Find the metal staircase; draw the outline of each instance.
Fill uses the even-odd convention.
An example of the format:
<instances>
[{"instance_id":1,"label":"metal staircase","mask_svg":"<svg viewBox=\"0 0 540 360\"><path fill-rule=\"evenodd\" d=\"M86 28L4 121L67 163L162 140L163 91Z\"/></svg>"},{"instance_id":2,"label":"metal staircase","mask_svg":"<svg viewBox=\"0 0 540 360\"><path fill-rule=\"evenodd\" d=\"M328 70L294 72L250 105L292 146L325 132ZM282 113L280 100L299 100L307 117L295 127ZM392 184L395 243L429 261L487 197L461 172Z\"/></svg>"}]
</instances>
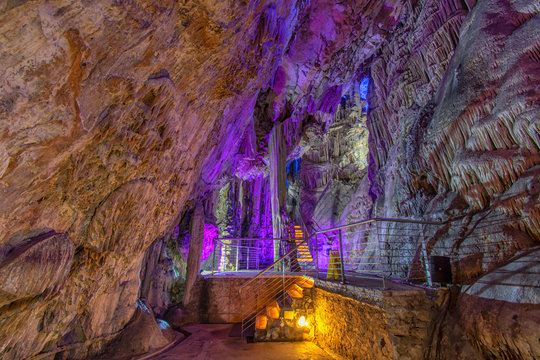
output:
<instances>
[{"instance_id":1,"label":"metal staircase","mask_svg":"<svg viewBox=\"0 0 540 360\"><path fill-rule=\"evenodd\" d=\"M321 279L377 289L393 289L405 284L430 288L450 283L467 285L470 280L458 266L471 259L483 259L477 273L481 275L505 265L504 259L517 252L519 248L514 249L512 243L502 250L498 235L502 224L513 224L517 226L525 219L494 216L481 225L461 223L460 219L444 223L406 219L375 218L315 232L307 237L301 226L295 226L288 239L218 239L215 244L213 272L229 274L246 270L252 276L239 289L238 300L241 304L242 332L244 336L254 333L256 328L263 328L265 321L278 318L283 319L287 308L296 299L301 299L316 279ZM266 267L262 259L265 247L274 249L274 242L280 242L283 256ZM457 225L461 229L458 240L448 242L448 235L440 237ZM447 267L450 278L441 277L441 269ZM457 278L452 278L452 272L457 269ZM503 282L498 278L496 285L504 286Z\"/></svg>"},{"instance_id":2,"label":"metal staircase","mask_svg":"<svg viewBox=\"0 0 540 360\"><path fill-rule=\"evenodd\" d=\"M302 298L304 289L312 287L315 278L335 279L344 283L361 279L370 279L374 285L386 289L386 282L395 271L391 265L396 262L394 251L398 250L397 256L407 255L412 258L419 249L425 249L425 244L418 244L414 248L406 249L399 244L410 242L410 237L422 238L417 235L425 230L425 226L440 226L440 223L417 220L376 218L320 231L306 237L300 226L295 226L291 237L294 241L294 247L279 259L244 283L239 290L239 299L242 305L242 335L252 335L255 329L264 327L267 319L275 319L284 315L281 307L287 306L292 298ZM401 237L393 241L392 249L385 245L385 240L390 233ZM409 280L416 281L410 275L415 272L408 268L404 269L400 263L400 270ZM424 258L423 280L429 275L428 261ZM343 241L352 238L359 240L354 242L362 245L359 249L350 246L351 241ZM324 240L319 243L319 237Z\"/></svg>"},{"instance_id":3,"label":"metal staircase","mask_svg":"<svg viewBox=\"0 0 540 360\"><path fill-rule=\"evenodd\" d=\"M297 240L296 246L274 263L244 283L239 289L239 299L241 303L241 313L242 321L241 330L243 335L251 335L254 329L266 328L267 319L277 319L283 316L283 308L291 305L292 299L302 299L304 290L313 287L314 281L310 275L314 274L315 264L312 257L297 255L306 249L308 238Z\"/></svg>"}]
</instances>

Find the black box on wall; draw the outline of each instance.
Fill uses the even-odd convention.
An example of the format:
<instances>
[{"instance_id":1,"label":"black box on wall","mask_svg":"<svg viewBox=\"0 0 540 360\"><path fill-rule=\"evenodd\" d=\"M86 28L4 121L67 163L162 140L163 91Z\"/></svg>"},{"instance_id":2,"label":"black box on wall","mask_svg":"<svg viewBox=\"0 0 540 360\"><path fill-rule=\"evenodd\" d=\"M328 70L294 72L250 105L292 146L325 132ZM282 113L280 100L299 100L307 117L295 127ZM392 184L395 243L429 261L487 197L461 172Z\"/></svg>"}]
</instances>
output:
<instances>
[{"instance_id":1,"label":"black box on wall","mask_svg":"<svg viewBox=\"0 0 540 360\"><path fill-rule=\"evenodd\" d=\"M450 284L452 283L452 274L451 267L450 258L445 256L430 256L430 269L432 281L433 283Z\"/></svg>"}]
</instances>

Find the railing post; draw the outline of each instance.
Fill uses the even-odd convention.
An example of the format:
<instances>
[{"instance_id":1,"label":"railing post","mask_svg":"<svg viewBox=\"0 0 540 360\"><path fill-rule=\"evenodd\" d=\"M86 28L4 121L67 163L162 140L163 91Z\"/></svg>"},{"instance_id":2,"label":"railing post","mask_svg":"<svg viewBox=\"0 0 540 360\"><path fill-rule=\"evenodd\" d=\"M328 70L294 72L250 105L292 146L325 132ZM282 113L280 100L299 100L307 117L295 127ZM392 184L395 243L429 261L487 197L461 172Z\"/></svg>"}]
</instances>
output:
<instances>
[{"instance_id":1,"label":"railing post","mask_svg":"<svg viewBox=\"0 0 540 360\"><path fill-rule=\"evenodd\" d=\"M318 238L316 233L315 236L315 244L316 262L316 273L317 279L320 279L319 272L319 263L318 246Z\"/></svg>"},{"instance_id":2,"label":"railing post","mask_svg":"<svg viewBox=\"0 0 540 360\"><path fill-rule=\"evenodd\" d=\"M247 253L246 266L246 270L249 270L249 255L250 249L251 248L247 247Z\"/></svg>"},{"instance_id":3,"label":"railing post","mask_svg":"<svg viewBox=\"0 0 540 360\"><path fill-rule=\"evenodd\" d=\"M424 264L426 276L427 283L430 288L433 286L432 282L431 273L429 267L429 263L426 245L425 242L424 232L422 228L421 239L421 241L422 251L424 259Z\"/></svg>"},{"instance_id":4,"label":"railing post","mask_svg":"<svg viewBox=\"0 0 540 360\"><path fill-rule=\"evenodd\" d=\"M383 255L381 243L381 239L379 235L379 226L377 221L374 225L375 229L377 244L378 253L379 261L381 268L381 272L383 284L383 290L386 289L386 283L385 264L384 260Z\"/></svg>"},{"instance_id":5,"label":"railing post","mask_svg":"<svg viewBox=\"0 0 540 360\"><path fill-rule=\"evenodd\" d=\"M340 255L340 260L341 266L342 284L345 284L345 279L344 262L343 255L342 236L342 229L339 229L339 237Z\"/></svg>"},{"instance_id":6,"label":"railing post","mask_svg":"<svg viewBox=\"0 0 540 360\"><path fill-rule=\"evenodd\" d=\"M235 266L236 270L234 271L238 271L239 261L239 247L237 242L236 249L236 257Z\"/></svg>"},{"instance_id":7,"label":"railing post","mask_svg":"<svg viewBox=\"0 0 540 360\"><path fill-rule=\"evenodd\" d=\"M284 293L285 291L285 270L284 259L280 262L282 262L282 267L281 265L282 271L282 289Z\"/></svg>"},{"instance_id":8,"label":"railing post","mask_svg":"<svg viewBox=\"0 0 540 360\"><path fill-rule=\"evenodd\" d=\"M214 246L212 260L212 275L214 275L215 269L215 257L217 249L217 241L218 240L214 239Z\"/></svg>"}]
</instances>

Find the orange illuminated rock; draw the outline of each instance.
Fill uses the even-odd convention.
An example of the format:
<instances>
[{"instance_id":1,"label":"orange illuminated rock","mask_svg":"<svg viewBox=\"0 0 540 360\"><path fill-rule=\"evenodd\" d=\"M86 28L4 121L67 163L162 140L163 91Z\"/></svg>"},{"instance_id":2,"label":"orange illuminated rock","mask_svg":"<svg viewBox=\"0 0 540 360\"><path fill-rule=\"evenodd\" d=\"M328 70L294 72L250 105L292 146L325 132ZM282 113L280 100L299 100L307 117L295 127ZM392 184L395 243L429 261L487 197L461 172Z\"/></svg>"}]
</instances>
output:
<instances>
[{"instance_id":1,"label":"orange illuminated rock","mask_svg":"<svg viewBox=\"0 0 540 360\"><path fill-rule=\"evenodd\" d=\"M303 298L303 291L302 287L301 287L296 284L292 284L288 287L287 292L291 297L296 298Z\"/></svg>"},{"instance_id":2,"label":"orange illuminated rock","mask_svg":"<svg viewBox=\"0 0 540 360\"><path fill-rule=\"evenodd\" d=\"M265 330L267 326L268 321L268 317L265 315L259 315L256 317L256 321L255 328L259 330Z\"/></svg>"},{"instance_id":3,"label":"orange illuminated rock","mask_svg":"<svg viewBox=\"0 0 540 360\"><path fill-rule=\"evenodd\" d=\"M278 303L274 300L270 305L267 305L266 310L267 316L272 319L278 319L280 314L280 308Z\"/></svg>"},{"instance_id":4,"label":"orange illuminated rock","mask_svg":"<svg viewBox=\"0 0 540 360\"><path fill-rule=\"evenodd\" d=\"M304 277L300 277L295 281L296 283L296 284L303 288L312 288L314 285L314 280L310 278Z\"/></svg>"},{"instance_id":5,"label":"orange illuminated rock","mask_svg":"<svg viewBox=\"0 0 540 360\"><path fill-rule=\"evenodd\" d=\"M294 317L294 311L284 311L284 315L283 316L285 320L292 320Z\"/></svg>"}]
</instances>

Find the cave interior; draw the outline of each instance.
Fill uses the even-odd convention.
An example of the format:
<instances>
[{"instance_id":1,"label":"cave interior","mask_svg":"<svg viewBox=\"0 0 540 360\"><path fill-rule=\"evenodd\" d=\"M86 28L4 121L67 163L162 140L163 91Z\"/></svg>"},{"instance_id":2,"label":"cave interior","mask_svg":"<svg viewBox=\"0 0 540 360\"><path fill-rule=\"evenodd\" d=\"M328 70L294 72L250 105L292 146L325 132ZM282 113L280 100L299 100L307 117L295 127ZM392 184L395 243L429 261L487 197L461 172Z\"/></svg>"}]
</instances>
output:
<instances>
[{"instance_id":1,"label":"cave interior","mask_svg":"<svg viewBox=\"0 0 540 360\"><path fill-rule=\"evenodd\" d=\"M106 0L0 0L0 358L5 359L123 359L252 358L486 360L540 359L540 2L534 0ZM243 352L254 342L267 347L264 354ZM231 332L218 341L210 337Z\"/></svg>"}]
</instances>

